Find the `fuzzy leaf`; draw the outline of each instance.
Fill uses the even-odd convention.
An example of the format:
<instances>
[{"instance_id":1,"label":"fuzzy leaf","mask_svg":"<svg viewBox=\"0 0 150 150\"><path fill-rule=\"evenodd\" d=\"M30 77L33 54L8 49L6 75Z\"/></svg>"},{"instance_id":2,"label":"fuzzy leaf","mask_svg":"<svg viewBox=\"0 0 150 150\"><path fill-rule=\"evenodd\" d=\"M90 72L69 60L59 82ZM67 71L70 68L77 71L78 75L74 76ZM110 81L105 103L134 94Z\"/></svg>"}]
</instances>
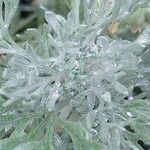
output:
<instances>
[{"instance_id":1,"label":"fuzzy leaf","mask_svg":"<svg viewBox=\"0 0 150 150\"><path fill-rule=\"evenodd\" d=\"M114 82L114 85L113 85L116 91L122 94L127 95L128 93L128 91L126 87L118 82Z\"/></svg>"}]
</instances>

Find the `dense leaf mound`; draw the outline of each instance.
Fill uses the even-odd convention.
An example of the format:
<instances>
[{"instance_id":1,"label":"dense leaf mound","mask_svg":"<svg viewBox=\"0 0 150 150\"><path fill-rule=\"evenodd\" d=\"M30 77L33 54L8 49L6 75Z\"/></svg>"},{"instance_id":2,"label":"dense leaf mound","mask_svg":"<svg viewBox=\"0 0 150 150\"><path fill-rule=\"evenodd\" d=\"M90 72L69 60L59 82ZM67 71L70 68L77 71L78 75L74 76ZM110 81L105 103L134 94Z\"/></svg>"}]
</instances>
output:
<instances>
[{"instance_id":1,"label":"dense leaf mound","mask_svg":"<svg viewBox=\"0 0 150 150\"><path fill-rule=\"evenodd\" d=\"M26 34L27 41L21 45L17 45L12 39L8 31L9 25L13 15L17 7L17 0L0 0L1 7L0 20L0 51L5 62L6 67L2 66L1 88L0 111L0 150L20 150L24 149L33 150L97 150L101 149L114 150L143 150L137 141L142 141L146 144L150 144L150 93L149 89L150 57L149 47L150 41L150 28L148 27L133 41L123 40L120 38L111 38L105 31L109 24L116 21L121 21L131 15L137 7L146 5L149 0L71 0L72 9L66 18L49 11L45 11L45 18L46 22L41 29L27 29ZM2 4L5 5L4 16L2 12ZM137 93L136 88L140 89Z\"/></svg>"}]
</instances>

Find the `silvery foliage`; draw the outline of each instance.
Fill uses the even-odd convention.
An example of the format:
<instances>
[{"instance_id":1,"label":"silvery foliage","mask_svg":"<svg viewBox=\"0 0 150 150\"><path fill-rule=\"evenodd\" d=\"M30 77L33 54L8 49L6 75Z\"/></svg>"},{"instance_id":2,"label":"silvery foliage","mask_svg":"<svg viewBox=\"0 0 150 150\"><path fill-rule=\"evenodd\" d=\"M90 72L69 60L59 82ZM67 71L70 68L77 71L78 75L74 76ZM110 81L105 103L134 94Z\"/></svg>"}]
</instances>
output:
<instances>
[{"instance_id":1,"label":"silvery foliage","mask_svg":"<svg viewBox=\"0 0 150 150\"><path fill-rule=\"evenodd\" d=\"M3 72L3 78L4 82L1 86L0 127L1 132L5 134L9 134L9 138L5 138L0 141L0 149L15 150L29 149L50 150L68 150L72 149L79 150L97 150L101 149L114 150L131 150L129 149L139 150L143 148L138 144L138 140L142 140L146 144L150 144L150 113L149 76L150 68L148 43L150 45L150 28L146 28L133 42L119 39L112 39L104 33L105 28L112 22L123 20L133 13L136 8L147 4L148 0L72 0L72 9L68 14L67 19L50 11L45 11L45 18L47 23L40 29L28 29L26 32L27 42L19 46L13 41L8 32L9 24L16 9L18 0L0 0L1 6L0 22L1 26L0 53L7 53L8 61ZM133 94L134 87L140 87L143 91L139 94ZM80 16L80 6L84 11L84 20ZM2 15L2 1L5 5L5 16Z\"/></svg>"}]
</instances>

